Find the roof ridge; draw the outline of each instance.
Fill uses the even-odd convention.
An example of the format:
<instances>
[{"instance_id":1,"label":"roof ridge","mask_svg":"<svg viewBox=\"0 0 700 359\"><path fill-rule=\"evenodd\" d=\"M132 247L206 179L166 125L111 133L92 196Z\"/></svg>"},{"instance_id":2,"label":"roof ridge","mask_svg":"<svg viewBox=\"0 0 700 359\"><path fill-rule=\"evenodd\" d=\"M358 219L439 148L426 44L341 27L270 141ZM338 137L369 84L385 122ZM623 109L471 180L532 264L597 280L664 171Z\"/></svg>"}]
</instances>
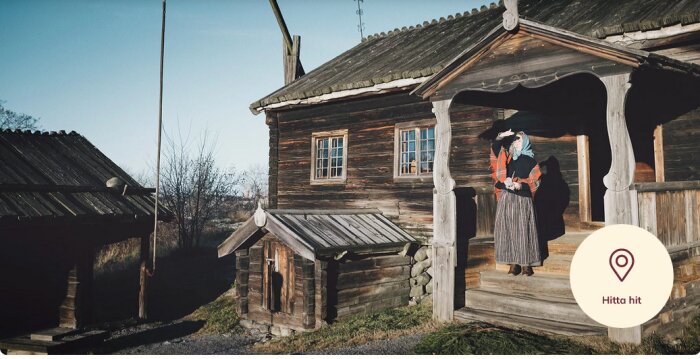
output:
<instances>
[{"instance_id":1,"label":"roof ridge","mask_svg":"<svg viewBox=\"0 0 700 359\"><path fill-rule=\"evenodd\" d=\"M7 129L0 129L0 133L7 134L23 134L27 135L48 136L80 136L80 134L75 131L66 132L65 130L53 131L28 130L27 130L5 128Z\"/></svg>"},{"instance_id":2,"label":"roof ridge","mask_svg":"<svg viewBox=\"0 0 700 359\"><path fill-rule=\"evenodd\" d=\"M503 0L499 0L498 3L492 1L489 5L483 4L480 9L474 8L470 11L465 11L462 13L457 13L453 15L448 15L447 18L443 17L429 21L425 21L421 24L418 24L406 27L406 26L385 32L377 33L362 38L362 42L383 38L397 34L428 27L437 24L458 19L464 17L475 15L486 11L498 8L503 6Z\"/></svg>"}]
</instances>

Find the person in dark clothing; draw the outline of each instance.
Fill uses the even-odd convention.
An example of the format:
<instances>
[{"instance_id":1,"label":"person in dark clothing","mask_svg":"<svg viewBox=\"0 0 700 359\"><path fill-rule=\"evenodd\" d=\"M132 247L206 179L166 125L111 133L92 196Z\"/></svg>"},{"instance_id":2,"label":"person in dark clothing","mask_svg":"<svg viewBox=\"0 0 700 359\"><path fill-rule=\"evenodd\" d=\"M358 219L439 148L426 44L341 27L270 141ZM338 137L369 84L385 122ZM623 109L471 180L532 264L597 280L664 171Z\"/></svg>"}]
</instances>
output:
<instances>
[{"instance_id":1,"label":"person in dark clothing","mask_svg":"<svg viewBox=\"0 0 700 359\"><path fill-rule=\"evenodd\" d=\"M494 232L495 252L496 262L511 265L508 274L516 275L521 272L529 276L534 273L532 267L541 265L547 254L543 249L538 237L533 199L538 187L541 174L527 135L521 131L516 134L509 130L498 134L491 147L491 166L498 202L496 214ZM510 136L514 136L513 141L507 150L503 145L503 140Z\"/></svg>"}]
</instances>

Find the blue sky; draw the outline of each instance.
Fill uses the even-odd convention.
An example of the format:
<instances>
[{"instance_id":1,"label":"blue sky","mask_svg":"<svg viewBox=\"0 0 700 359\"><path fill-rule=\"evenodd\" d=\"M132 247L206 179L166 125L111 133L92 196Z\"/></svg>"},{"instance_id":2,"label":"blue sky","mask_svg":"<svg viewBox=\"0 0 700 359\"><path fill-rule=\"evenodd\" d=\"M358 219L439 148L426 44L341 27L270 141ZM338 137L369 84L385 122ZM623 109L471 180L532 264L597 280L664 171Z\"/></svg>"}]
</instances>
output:
<instances>
[{"instance_id":1,"label":"blue sky","mask_svg":"<svg viewBox=\"0 0 700 359\"><path fill-rule=\"evenodd\" d=\"M85 136L115 162L134 173L142 173L154 162L156 149L161 0L0 0L0 100L5 100L8 108L38 117L43 130L74 130ZM267 163L267 132L263 115L253 116L248 109L249 104L282 86L281 34L267 0L168 0L164 94L164 129L173 134L179 128L195 139L206 129L217 141L217 159L220 166L242 168ZM307 72L357 44L361 38L357 29L356 1L351 0L279 0L279 4L291 33L301 35L301 59ZM470 0L365 0L362 4L364 11L365 34L371 34L469 10L487 2Z\"/></svg>"}]
</instances>

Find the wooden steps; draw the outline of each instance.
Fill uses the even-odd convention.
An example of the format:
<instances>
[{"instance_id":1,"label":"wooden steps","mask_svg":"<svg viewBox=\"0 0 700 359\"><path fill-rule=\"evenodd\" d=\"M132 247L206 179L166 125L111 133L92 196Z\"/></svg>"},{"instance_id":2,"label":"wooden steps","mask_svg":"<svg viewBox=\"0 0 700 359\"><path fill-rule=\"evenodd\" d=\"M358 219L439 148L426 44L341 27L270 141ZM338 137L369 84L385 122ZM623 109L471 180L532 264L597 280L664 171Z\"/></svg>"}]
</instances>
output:
<instances>
[{"instance_id":1,"label":"wooden steps","mask_svg":"<svg viewBox=\"0 0 700 359\"><path fill-rule=\"evenodd\" d=\"M504 272L492 270L481 272L481 276L480 289L495 291L501 290L505 290L513 292L530 293L537 295L550 296L560 298L569 299L573 297L568 276L557 275L546 273L538 273L530 277L519 275L518 276L508 275Z\"/></svg>"},{"instance_id":2,"label":"wooden steps","mask_svg":"<svg viewBox=\"0 0 700 359\"><path fill-rule=\"evenodd\" d=\"M108 332L101 330L94 330L85 332L78 330L63 330L63 328L55 328L31 334L13 338L4 339L0 340L0 349L6 350L8 354L75 354L86 353L102 344L104 340L108 337ZM46 340L38 340L32 338L43 338Z\"/></svg>"},{"instance_id":3,"label":"wooden steps","mask_svg":"<svg viewBox=\"0 0 700 359\"><path fill-rule=\"evenodd\" d=\"M600 326L594 326L583 324L577 324L562 322L555 322L545 319L520 316L515 316L503 313L469 308L462 308L454 312L455 319L463 322L482 321L501 326L538 332L551 333L565 335L602 335L607 333L607 328Z\"/></svg>"},{"instance_id":4,"label":"wooden steps","mask_svg":"<svg viewBox=\"0 0 700 359\"><path fill-rule=\"evenodd\" d=\"M455 319L466 321L483 321L504 326L523 328L529 330L569 335L594 335L607 333L607 328L590 319L580 308L572 295L569 279L571 261L576 250L580 244L590 233L586 232L574 232L548 242L549 256L544 262L543 266L534 268L535 276L514 276L506 274L510 266L500 264L487 268L477 268L479 280L478 287L467 289L465 297L465 307L455 312Z\"/></svg>"},{"instance_id":5,"label":"wooden steps","mask_svg":"<svg viewBox=\"0 0 700 359\"><path fill-rule=\"evenodd\" d=\"M544 295L538 295L533 293L504 290L499 290L473 289L467 292L466 301L466 307L476 309L501 312L514 315L538 318L550 318L554 321L585 324L590 325L596 325L596 322L589 318L580 308L573 298L563 298Z\"/></svg>"}]
</instances>

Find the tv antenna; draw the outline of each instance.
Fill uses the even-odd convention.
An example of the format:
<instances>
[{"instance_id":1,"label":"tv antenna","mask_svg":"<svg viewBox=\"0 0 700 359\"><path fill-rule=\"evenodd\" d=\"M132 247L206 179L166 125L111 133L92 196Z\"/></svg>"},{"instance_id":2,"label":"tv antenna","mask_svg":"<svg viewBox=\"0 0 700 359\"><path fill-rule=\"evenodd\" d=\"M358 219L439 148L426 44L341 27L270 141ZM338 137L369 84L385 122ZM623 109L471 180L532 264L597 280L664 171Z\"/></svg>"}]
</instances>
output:
<instances>
[{"instance_id":1,"label":"tv antenna","mask_svg":"<svg viewBox=\"0 0 700 359\"><path fill-rule=\"evenodd\" d=\"M364 0L353 0L357 2L357 7L356 14L357 14L359 18L358 31L360 32L361 38L362 39L364 38L363 33L364 28L364 24L362 20L363 11L360 4L364 2Z\"/></svg>"}]
</instances>

